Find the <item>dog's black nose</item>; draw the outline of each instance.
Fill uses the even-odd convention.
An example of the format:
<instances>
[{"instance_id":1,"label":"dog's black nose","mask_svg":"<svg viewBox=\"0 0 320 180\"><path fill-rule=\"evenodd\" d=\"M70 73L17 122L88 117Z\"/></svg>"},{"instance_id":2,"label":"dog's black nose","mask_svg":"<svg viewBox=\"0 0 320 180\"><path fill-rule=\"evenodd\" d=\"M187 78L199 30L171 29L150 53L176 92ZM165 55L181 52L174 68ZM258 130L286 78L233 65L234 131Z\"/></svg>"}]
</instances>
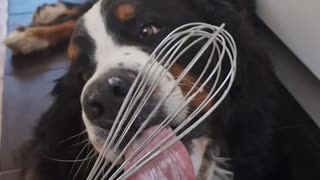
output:
<instances>
[{"instance_id":1,"label":"dog's black nose","mask_svg":"<svg viewBox=\"0 0 320 180\"><path fill-rule=\"evenodd\" d=\"M114 96L117 97L121 97L119 98L126 96L126 95L128 92L130 87L128 87L128 83L127 82L123 80L118 77L112 77L108 79L108 83L110 86L112 90Z\"/></svg>"},{"instance_id":2,"label":"dog's black nose","mask_svg":"<svg viewBox=\"0 0 320 180\"><path fill-rule=\"evenodd\" d=\"M135 74L131 72L121 72L117 73L113 73L100 77L88 86L84 93L82 101L83 109L86 116L92 123L97 125L103 128L110 128L114 119L115 119L120 108L135 78Z\"/></svg>"}]
</instances>

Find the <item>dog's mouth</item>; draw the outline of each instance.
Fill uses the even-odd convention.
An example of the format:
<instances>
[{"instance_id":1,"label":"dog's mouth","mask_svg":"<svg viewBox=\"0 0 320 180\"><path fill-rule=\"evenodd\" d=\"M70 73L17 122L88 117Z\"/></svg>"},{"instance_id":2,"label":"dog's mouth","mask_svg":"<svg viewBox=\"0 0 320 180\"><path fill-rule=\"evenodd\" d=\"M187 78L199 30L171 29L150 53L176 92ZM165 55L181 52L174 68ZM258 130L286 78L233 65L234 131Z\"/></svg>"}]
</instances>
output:
<instances>
[{"instance_id":1,"label":"dog's mouth","mask_svg":"<svg viewBox=\"0 0 320 180\"><path fill-rule=\"evenodd\" d=\"M153 159L131 176L127 179L132 180L153 180L174 179L193 180L195 179L195 175L192 163L191 158L185 146L181 141L177 141L174 145L165 150ZM171 131L165 127L161 132L156 135L154 139L143 148L137 155L125 168L125 172L127 172L134 168L139 161L146 155L156 148L162 140L171 135ZM128 160L134 153L149 137L153 135L157 127L153 127L144 131L140 137L134 142L126 152L125 159ZM174 135L172 139L173 141L176 137Z\"/></svg>"},{"instance_id":2,"label":"dog's mouth","mask_svg":"<svg viewBox=\"0 0 320 180\"><path fill-rule=\"evenodd\" d=\"M133 142L126 151L124 156L120 164L125 163L123 170L122 179L135 180L162 180L166 179L183 180L194 180L196 179L194 170L190 154L189 154L185 145L173 135L171 130L167 128L162 128L162 130L155 134L156 130L159 129L159 126L155 126L150 128L143 131L139 137L135 140ZM169 142L175 142L173 145L163 151L160 150L166 146L161 144L166 137L170 137ZM98 145L97 146L97 142L92 142L96 148L102 144ZM102 149L96 149L99 151ZM146 145L146 140L148 142Z\"/></svg>"}]
</instances>

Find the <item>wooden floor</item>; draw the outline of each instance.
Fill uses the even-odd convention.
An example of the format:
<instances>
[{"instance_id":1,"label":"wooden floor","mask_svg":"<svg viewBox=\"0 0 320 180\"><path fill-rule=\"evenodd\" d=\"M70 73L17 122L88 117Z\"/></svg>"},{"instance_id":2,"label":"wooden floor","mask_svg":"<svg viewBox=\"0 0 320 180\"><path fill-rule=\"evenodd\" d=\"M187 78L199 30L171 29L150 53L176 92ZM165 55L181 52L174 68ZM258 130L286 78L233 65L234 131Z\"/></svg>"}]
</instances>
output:
<instances>
[{"instance_id":1,"label":"wooden floor","mask_svg":"<svg viewBox=\"0 0 320 180\"><path fill-rule=\"evenodd\" d=\"M22 57L13 57L8 49L6 52L5 61L5 69L3 77L4 87L2 122L0 125L1 130L0 163L0 180L17 180L20 168L17 158L19 149L24 141L30 138L31 131L41 113L43 113L50 104L52 100L49 94L54 85L54 81L64 73L68 67L69 63L66 57L65 49L62 47L45 54ZM18 26L30 24L32 14L38 6L44 3L54 3L58 0L30 0L22 2L21 0L8 0L8 31L11 32ZM73 0L73 2L79 2L84 0ZM6 0L0 0L1 6L3 5L1 2ZM1 59L1 50L0 57Z\"/></svg>"}]
</instances>

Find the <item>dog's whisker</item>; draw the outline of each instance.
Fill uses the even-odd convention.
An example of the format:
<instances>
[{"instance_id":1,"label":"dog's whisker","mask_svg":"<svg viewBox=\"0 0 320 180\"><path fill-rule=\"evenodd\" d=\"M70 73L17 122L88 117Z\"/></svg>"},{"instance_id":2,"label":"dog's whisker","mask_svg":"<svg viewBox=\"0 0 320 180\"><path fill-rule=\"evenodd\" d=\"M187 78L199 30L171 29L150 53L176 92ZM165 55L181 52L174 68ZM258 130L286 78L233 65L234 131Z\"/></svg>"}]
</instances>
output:
<instances>
[{"instance_id":1,"label":"dog's whisker","mask_svg":"<svg viewBox=\"0 0 320 180\"><path fill-rule=\"evenodd\" d=\"M86 148L90 146L90 142L89 142L85 145L84 146L78 154L76 158L76 160L80 158L81 155ZM68 176L69 178L67 179L70 179L70 177L74 169L76 164L74 162L71 168L70 172ZM81 162L83 161L78 161Z\"/></svg>"},{"instance_id":2,"label":"dog's whisker","mask_svg":"<svg viewBox=\"0 0 320 180\"><path fill-rule=\"evenodd\" d=\"M76 147L87 142L87 143L91 140L88 139L81 141L70 146L72 147Z\"/></svg>"},{"instance_id":3,"label":"dog's whisker","mask_svg":"<svg viewBox=\"0 0 320 180\"><path fill-rule=\"evenodd\" d=\"M83 159L72 160L58 159L56 158L46 157L47 159L59 162L72 163L81 162L85 161L90 160L91 157Z\"/></svg>"},{"instance_id":4,"label":"dog's whisker","mask_svg":"<svg viewBox=\"0 0 320 180\"><path fill-rule=\"evenodd\" d=\"M89 160L89 163L95 156L95 149L91 148L93 149L88 153L87 154L86 159L85 157L86 161ZM77 176L81 169L84 164L85 161L82 161L82 162L78 168L78 169L75 174L73 180L74 180L78 177ZM90 154L94 153L93 154L93 155Z\"/></svg>"},{"instance_id":5,"label":"dog's whisker","mask_svg":"<svg viewBox=\"0 0 320 180\"><path fill-rule=\"evenodd\" d=\"M64 143L70 140L80 136L86 133L86 130L83 131L75 135L63 140L60 142L58 143L60 144Z\"/></svg>"},{"instance_id":6,"label":"dog's whisker","mask_svg":"<svg viewBox=\"0 0 320 180\"><path fill-rule=\"evenodd\" d=\"M88 171L92 161L94 158L95 156L96 158L99 154L95 151L94 150L94 155L89 161L87 164L84 172L84 176L86 175ZM84 179L85 177L82 178Z\"/></svg>"}]
</instances>

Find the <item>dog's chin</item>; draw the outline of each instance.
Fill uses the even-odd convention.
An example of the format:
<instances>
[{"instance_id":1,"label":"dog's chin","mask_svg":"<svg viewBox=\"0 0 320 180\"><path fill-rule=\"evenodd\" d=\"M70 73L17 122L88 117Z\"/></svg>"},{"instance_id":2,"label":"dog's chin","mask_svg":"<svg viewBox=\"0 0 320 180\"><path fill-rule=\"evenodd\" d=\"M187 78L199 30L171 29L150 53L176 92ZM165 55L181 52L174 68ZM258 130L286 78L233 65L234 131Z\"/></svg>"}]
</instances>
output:
<instances>
[{"instance_id":1,"label":"dog's chin","mask_svg":"<svg viewBox=\"0 0 320 180\"><path fill-rule=\"evenodd\" d=\"M93 145L97 152L102 153L104 144L106 140L107 136L108 135L104 135L108 133L107 132L98 127L93 128L95 129L94 132L92 132L93 135L90 135L89 136L90 143ZM88 132L89 134L90 134L90 132Z\"/></svg>"}]
</instances>

